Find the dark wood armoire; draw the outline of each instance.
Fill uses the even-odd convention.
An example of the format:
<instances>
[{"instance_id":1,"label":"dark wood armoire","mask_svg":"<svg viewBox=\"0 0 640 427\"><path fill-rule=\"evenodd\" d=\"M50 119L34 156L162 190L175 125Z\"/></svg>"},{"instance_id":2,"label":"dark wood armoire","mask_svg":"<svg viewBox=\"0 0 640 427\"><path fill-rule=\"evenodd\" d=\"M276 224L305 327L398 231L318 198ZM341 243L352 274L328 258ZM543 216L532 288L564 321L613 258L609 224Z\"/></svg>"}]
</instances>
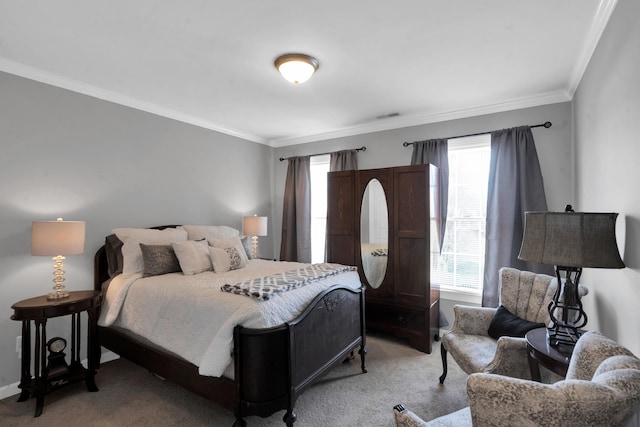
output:
<instances>
[{"instance_id":1,"label":"dark wood armoire","mask_svg":"<svg viewBox=\"0 0 640 427\"><path fill-rule=\"evenodd\" d=\"M414 165L399 167L352 171L330 172L328 178L327 261L357 266L362 283L366 286L366 323L368 329L385 331L407 339L412 346L426 353L431 353L433 340L438 338L439 318L439 287L433 285L430 280L431 253L438 250L437 185L437 168L432 165ZM363 244L365 234L375 233L369 220L365 221L362 213L368 209L370 183L374 183L383 190L377 198L386 202L386 207L378 217L387 215L387 227L382 238L386 242L373 246ZM372 284L371 276L363 267L363 255L377 262L386 256L386 268ZM373 270L367 259L365 263L369 270ZM374 253L378 256L368 257Z\"/></svg>"}]
</instances>

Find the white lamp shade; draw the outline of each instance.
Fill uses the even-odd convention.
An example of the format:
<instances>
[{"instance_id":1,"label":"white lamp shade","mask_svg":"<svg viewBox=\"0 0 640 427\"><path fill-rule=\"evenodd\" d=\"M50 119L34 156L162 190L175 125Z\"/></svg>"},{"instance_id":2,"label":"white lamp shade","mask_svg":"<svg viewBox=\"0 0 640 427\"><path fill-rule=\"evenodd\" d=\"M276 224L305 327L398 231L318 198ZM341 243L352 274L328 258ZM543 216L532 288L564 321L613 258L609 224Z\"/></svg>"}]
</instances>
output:
<instances>
[{"instance_id":1,"label":"white lamp shade","mask_svg":"<svg viewBox=\"0 0 640 427\"><path fill-rule=\"evenodd\" d=\"M250 236L267 236L267 216L247 216L243 218L243 226L244 234Z\"/></svg>"},{"instance_id":2,"label":"white lamp shade","mask_svg":"<svg viewBox=\"0 0 640 427\"><path fill-rule=\"evenodd\" d=\"M64 221L60 219L56 221L32 221L32 233L31 254L38 256L51 256L81 254L85 251L85 221Z\"/></svg>"}]
</instances>

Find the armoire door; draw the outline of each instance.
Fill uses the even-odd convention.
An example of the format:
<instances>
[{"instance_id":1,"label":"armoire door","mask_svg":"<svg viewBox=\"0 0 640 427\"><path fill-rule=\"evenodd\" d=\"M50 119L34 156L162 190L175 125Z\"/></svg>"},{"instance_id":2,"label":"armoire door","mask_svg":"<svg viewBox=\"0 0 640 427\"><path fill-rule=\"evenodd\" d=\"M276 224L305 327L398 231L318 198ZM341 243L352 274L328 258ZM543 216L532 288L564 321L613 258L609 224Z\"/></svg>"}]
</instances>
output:
<instances>
[{"instance_id":1,"label":"armoire door","mask_svg":"<svg viewBox=\"0 0 640 427\"><path fill-rule=\"evenodd\" d=\"M429 305L429 275L430 271L429 206L429 171L428 166L419 165L394 169L394 184L396 197L394 201L395 237L394 263L397 267L395 271L395 287L397 303L424 307Z\"/></svg>"},{"instance_id":2,"label":"armoire door","mask_svg":"<svg viewBox=\"0 0 640 427\"><path fill-rule=\"evenodd\" d=\"M358 227L356 245L356 260L362 283L367 286L366 297L370 300L381 300L388 301L394 299L394 263L389 261L389 255L388 247L394 240L393 227L393 203L394 197L393 168L384 168L382 169L370 169L357 171L356 176L356 223ZM363 253L366 249L365 240L365 233L362 229L363 224L367 223L363 218L367 209L363 204L367 203L366 194L373 180L377 181L382 189L383 197L377 202L385 204L386 220L386 229L387 261L383 279L378 286L370 286L369 280L363 260L369 254Z\"/></svg>"},{"instance_id":3,"label":"armoire door","mask_svg":"<svg viewBox=\"0 0 640 427\"><path fill-rule=\"evenodd\" d=\"M328 199L327 204L327 261L348 265L357 265L355 258L356 250L355 246L359 239L356 223L355 184L355 171L341 171L328 173L327 190Z\"/></svg>"}]
</instances>

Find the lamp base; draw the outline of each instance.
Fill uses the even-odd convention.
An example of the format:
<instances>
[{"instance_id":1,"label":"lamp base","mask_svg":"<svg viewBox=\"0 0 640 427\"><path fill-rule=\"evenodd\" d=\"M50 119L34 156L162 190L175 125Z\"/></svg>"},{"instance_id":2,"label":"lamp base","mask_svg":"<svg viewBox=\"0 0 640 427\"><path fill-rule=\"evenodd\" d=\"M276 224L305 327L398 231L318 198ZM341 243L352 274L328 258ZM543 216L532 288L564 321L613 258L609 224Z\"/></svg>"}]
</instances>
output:
<instances>
[{"instance_id":1,"label":"lamp base","mask_svg":"<svg viewBox=\"0 0 640 427\"><path fill-rule=\"evenodd\" d=\"M54 292L49 293L47 296L47 300L56 300L65 298L69 296L69 292L64 290L65 286L62 284L65 280L64 275L65 274L63 261L65 260L65 256L59 255L54 257L53 258L54 263L52 267L54 268L53 275L54 277L53 281L54 285L53 288Z\"/></svg>"},{"instance_id":2,"label":"lamp base","mask_svg":"<svg viewBox=\"0 0 640 427\"><path fill-rule=\"evenodd\" d=\"M47 295L47 300L56 300L66 298L70 295L68 291L61 290L61 291L52 292Z\"/></svg>"},{"instance_id":3,"label":"lamp base","mask_svg":"<svg viewBox=\"0 0 640 427\"><path fill-rule=\"evenodd\" d=\"M581 335L581 332L577 328L569 327L553 326L555 327L547 327L547 335L548 341L550 345L556 347L561 345L570 346L575 346L576 343Z\"/></svg>"},{"instance_id":4,"label":"lamp base","mask_svg":"<svg viewBox=\"0 0 640 427\"><path fill-rule=\"evenodd\" d=\"M579 280L581 275L582 269L578 267L573 267L555 266L556 276L558 286L553 298L548 307L549 314L552 325L547 327L549 344L553 346L563 345L574 346L581 335L580 328L583 328L587 322L587 316L582 307L579 289ZM562 270L567 274L563 282L561 275Z\"/></svg>"},{"instance_id":5,"label":"lamp base","mask_svg":"<svg viewBox=\"0 0 640 427\"><path fill-rule=\"evenodd\" d=\"M253 257L255 260L258 256L258 237L256 236L252 236L252 247Z\"/></svg>"}]
</instances>

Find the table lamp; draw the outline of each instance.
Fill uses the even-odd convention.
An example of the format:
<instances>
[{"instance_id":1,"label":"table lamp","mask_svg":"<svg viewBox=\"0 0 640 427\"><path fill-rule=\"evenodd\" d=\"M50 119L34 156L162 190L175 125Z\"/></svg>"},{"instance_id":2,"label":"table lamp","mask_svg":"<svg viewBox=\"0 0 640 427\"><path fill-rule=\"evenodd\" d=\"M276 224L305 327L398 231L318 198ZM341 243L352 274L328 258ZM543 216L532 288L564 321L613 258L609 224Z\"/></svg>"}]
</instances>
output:
<instances>
[{"instance_id":1,"label":"table lamp","mask_svg":"<svg viewBox=\"0 0 640 427\"><path fill-rule=\"evenodd\" d=\"M578 213L573 211L571 205L567 205L564 212L525 212L525 227L521 249L518 258L527 261L554 265L558 286L548 309L552 324L548 328L549 344L556 345L563 344L574 345L580 335L579 329L587 324L587 316L582 307L579 291L579 281L583 268L622 268L626 267L619 254L615 234L615 224L618 213ZM564 283L560 280L563 272L565 276Z\"/></svg>"},{"instance_id":2,"label":"table lamp","mask_svg":"<svg viewBox=\"0 0 640 427\"><path fill-rule=\"evenodd\" d=\"M52 300L64 298L69 296L69 292L64 290L64 265L65 255L79 254L84 253L85 241L85 221L64 221L61 217L54 221L32 221L32 231L31 254L37 256L53 256L54 292L47 294L47 299Z\"/></svg>"},{"instance_id":3,"label":"table lamp","mask_svg":"<svg viewBox=\"0 0 640 427\"><path fill-rule=\"evenodd\" d=\"M243 226L244 234L248 236L252 236L252 246L253 258L257 258L258 250L258 236L267 236L267 217L254 215L255 216L247 216L243 217Z\"/></svg>"}]
</instances>

